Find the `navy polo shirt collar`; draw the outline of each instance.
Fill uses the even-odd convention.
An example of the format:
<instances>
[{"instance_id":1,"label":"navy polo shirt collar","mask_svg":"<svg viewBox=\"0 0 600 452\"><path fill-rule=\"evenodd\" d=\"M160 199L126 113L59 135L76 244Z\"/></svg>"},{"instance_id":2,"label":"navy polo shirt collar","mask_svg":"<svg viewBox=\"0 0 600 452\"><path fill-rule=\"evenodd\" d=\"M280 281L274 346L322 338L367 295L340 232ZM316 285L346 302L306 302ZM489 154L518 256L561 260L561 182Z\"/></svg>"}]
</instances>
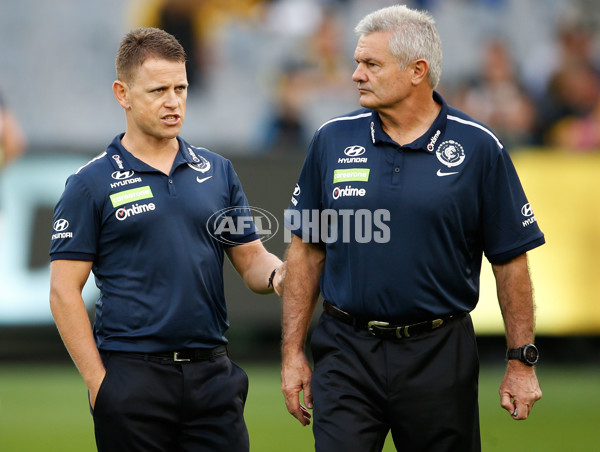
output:
<instances>
[{"instance_id":1,"label":"navy polo shirt collar","mask_svg":"<svg viewBox=\"0 0 600 452\"><path fill-rule=\"evenodd\" d=\"M433 91L433 98L437 103L441 105L441 110L433 123L427 132L413 142L401 147L419 151L424 151L433 155L435 148L435 144L444 133L446 127L448 111L448 105L438 92ZM377 113L373 111L372 120L370 123L370 133L373 144L384 143L397 145L382 128L381 119Z\"/></svg>"},{"instance_id":2,"label":"navy polo shirt collar","mask_svg":"<svg viewBox=\"0 0 600 452\"><path fill-rule=\"evenodd\" d=\"M124 133L115 137L107 149L107 153L110 161L115 169L119 171L127 171L131 170L141 172L156 171L156 170L133 156L130 152L125 149L121 143ZM174 167L184 164L202 165L207 163L205 159L197 154L192 148L179 137L177 137L179 145L179 150L175 159Z\"/></svg>"}]
</instances>

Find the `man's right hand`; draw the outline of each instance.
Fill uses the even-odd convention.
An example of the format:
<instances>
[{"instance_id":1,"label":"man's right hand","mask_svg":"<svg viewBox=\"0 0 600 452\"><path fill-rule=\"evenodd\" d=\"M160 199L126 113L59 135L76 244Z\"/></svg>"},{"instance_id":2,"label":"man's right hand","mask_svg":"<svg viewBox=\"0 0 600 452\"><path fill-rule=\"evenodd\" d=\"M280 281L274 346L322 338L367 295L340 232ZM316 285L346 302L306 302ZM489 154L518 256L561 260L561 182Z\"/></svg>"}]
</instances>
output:
<instances>
[{"instance_id":1,"label":"man's right hand","mask_svg":"<svg viewBox=\"0 0 600 452\"><path fill-rule=\"evenodd\" d=\"M282 390L288 411L304 426L309 425L312 416L308 410L313 408L313 402L310 384L311 384L312 370L308 362L304 353L300 353L292 357L283 357L281 374ZM299 402L299 395L302 390L304 405Z\"/></svg>"}]
</instances>

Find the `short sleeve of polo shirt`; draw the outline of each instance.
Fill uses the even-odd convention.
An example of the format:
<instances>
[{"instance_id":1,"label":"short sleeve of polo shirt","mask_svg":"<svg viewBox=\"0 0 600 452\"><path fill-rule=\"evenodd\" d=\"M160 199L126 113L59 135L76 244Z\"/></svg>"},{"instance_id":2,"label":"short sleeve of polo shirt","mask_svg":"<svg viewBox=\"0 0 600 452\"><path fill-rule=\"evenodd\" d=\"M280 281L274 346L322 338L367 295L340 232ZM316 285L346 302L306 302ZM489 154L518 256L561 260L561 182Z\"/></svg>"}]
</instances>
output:
<instances>
[{"instance_id":1,"label":"short sleeve of polo shirt","mask_svg":"<svg viewBox=\"0 0 600 452\"><path fill-rule=\"evenodd\" d=\"M540 230L530 205L527 199L512 161L505 148L501 149L495 162L493 162L485 180L482 211L484 251L488 260L492 263L500 263L505 262L545 243L544 235Z\"/></svg>"},{"instance_id":2,"label":"short sleeve of polo shirt","mask_svg":"<svg viewBox=\"0 0 600 452\"><path fill-rule=\"evenodd\" d=\"M90 191L79 175L75 174L67 179L65 189L54 210L53 224L62 224L63 233L57 233L55 225L52 237L50 252L51 260L63 259L74 260L84 260L93 261L97 251L97 239L100 227L100 215Z\"/></svg>"},{"instance_id":3,"label":"short sleeve of polo shirt","mask_svg":"<svg viewBox=\"0 0 600 452\"><path fill-rule=\"evenodd\" d=\"M291 232L306 239L310 237L310 241L314 243L319 242L319 237L311 237L315 232L318 234L318 228L313 228L306 226L311 219L306 217L308 215L318 215L322 207L322 176L321 159L319 141L320 135L318 131L313 138L311 143L296 186L293 195L289 208L284 215L284 224Z\"/></svg>"},{"instance_id":4,"label":"short sleeve of polo shirt","mask_svg":"<svg viewBox=\"0 0 600 452\"><path fill-rule=\"evenodd\" d=\"M230 161L227 161L227 168L230 191L229 195L230 197L229 201L230 207L223 215L231 220L230 224L237 227L229 227L217 228L219 239L227 246L233 246L250 242L259 238L253 221L249 221L252 217L248 201L243 191L241 182Z\"/></svg>"}]
</instances>

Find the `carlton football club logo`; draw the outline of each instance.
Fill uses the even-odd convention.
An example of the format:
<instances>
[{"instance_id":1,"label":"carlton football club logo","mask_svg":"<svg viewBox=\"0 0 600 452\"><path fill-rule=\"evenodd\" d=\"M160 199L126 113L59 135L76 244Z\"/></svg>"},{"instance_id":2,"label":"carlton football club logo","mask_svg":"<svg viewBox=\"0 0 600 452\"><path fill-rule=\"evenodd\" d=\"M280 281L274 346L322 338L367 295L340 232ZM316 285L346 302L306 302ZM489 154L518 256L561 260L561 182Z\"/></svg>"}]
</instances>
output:
<instances>
[{"instance_id":1,"label":"carlton football club logo","mask_svg":"<svg viewBox=\"0 0 600 452\"><path fill-rule=\"evenodd\" d=\"M211 166L210 162L206 159L204 157L200 156L198 159L200 163L193 163L195 164L188 163L188 166L192 169L199 172L204 173L205 173L210 170Z\"/></svg>"},{"instance_id":2,"label":"carlton football club logo","mask_svg":"<svg viewBox=\"0 0 600 452\"><path fill-rule=\"evenodd\" d=\"M437 157L440 162L450 168L458 166L463 163L465 157L465 153L463 147L457 142L453 140L449 140L441 143L438 148L436 152Z\"/></svg>"},{"instance_id":3,"label":"carlton football club logo","mask_svg":"<svg viewBox=\"0 0 600 452\"><path fill-rule=\"evenodd\" d=\"M210 162L205 158L201 156L197 156L192 150L192 149L188 147L188 152L195 163L188 163L188 166L192 169L199 172L204 173L210 170L211 166Z\"/></svg>"}]
</instances>

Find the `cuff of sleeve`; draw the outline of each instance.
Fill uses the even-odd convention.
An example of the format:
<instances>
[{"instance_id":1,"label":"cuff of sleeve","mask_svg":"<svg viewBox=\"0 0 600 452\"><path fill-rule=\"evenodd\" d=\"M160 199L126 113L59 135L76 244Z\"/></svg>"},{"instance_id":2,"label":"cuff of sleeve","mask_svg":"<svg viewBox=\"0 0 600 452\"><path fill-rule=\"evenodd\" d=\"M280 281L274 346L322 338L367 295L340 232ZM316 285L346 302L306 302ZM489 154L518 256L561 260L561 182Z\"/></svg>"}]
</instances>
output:
<instances>
[{"instance_id":1,"label":"cuff of sleeve","mask_svg":"<svg viewBox=\"0 0 600 452\"><path fill-rule=\"evenodd\" d=\"M499 264L510 261L510 260L531 250L544 244L545 239L543 235L537 239L527 243L519 247L504 252L491 255L487 255L489 262L493 264Z\"/></svg>"},{"instance_id":2,"label":"cuff of sleeve","mask_svg":"<svg viewBox=\"0 0 600 452\"><path fill-rule=\"evenodd\" d=\"M57 252L59 253L54 253L50 255L50 261L59 260L73 260L90 261L94 261L96 255L86 253L70 252Z\"/></svg>"},{"instance_id":3,"label":"cuff of sleeve","mask_svg":"<svg viewBox=\"0 0 600 452\"><path fill-rule=\"evenodd\" d=\"M252 233L252 234L242 237L236 237L234 242L233 240L223 241L225 247L231 247L245 244L249 243L258 239L260 239L259 235L256 233Z\"/></svg>"}]
</instances>

